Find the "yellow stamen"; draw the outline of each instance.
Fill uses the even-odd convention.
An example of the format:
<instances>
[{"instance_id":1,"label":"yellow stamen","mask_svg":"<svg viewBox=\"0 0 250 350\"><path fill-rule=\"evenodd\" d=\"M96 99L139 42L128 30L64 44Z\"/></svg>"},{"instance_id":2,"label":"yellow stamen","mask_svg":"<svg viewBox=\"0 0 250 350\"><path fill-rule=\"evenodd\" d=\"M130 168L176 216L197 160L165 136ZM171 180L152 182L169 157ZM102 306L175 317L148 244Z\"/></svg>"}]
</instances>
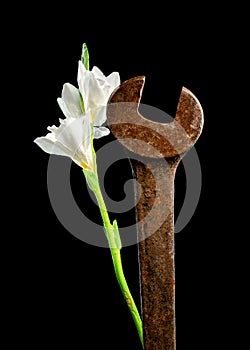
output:
<instances>
[{"instance_id":1,"label":"yellow stamen","mask_svg":"<svg viewBox=\"0 0 250 350\"><path fill-rule=\"evenodd\" d=\"M92 171L93 170L92 167L91 167L85 163L83 162L81 162L80 165L84 170Z\"/></svg>"}]
</instances>

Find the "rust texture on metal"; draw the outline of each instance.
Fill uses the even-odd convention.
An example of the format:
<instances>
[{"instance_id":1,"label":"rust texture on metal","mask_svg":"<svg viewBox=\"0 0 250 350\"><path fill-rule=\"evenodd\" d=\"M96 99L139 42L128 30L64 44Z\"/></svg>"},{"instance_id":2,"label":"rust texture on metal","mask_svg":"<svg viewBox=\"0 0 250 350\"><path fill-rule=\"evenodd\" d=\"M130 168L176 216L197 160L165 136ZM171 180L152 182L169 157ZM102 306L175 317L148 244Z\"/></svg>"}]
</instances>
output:
<instances>
[{"instance_id":1,"label":"rust texture on metal","mask_svg":"<svg viewBox=\"0 0 250 350\"><path fill-rule=\"evenodd\" d=\"M141 195L137 207L137 217L139 223L150 211L153 204L156 208L154 218L155 221L163 223L157 231L151 235L150 222L145 225L139 226L139 255L141 282L141 286L143 329L145 341L145 349L160 349L159 345L164 349L175 349L175 281L174 258L174 210L173 206L174 198L174 178L175 166L179 162L178 158L174 158L169 165L168 172L166 172L165 160L160 159L150 160L150 163L144 164L137 162L133 163L136 174L137 180L141 187ZM161 182L160 186L165 189L152 204L157 190L152 174L152 170L157 175Z\"/></svg>"},{"instance_id":2,"label":"rust texture on metal","mask_svg":"<svg viewBox=\"0 0 250 350\"><path fill-rule=\"evenodd\" d=\"M129 150L142 156L142 161L131 161L140 189L138 185L134 194L138 197L136 208L139 248L140 278L144 343L145 350L176 350L175 303L174 226L174 178L177 167L182 157L200 136L203 125L203 114L201 105L195 96L187 89L183 88L181 94L175 118L171 123L158 123L145 119L138 111L140 101L145 81L145 77L136 77L124 82L113 93L108 103L107 116L110 128L115 137ZM149 213L154 207L154 220L148 220L145 224L143 220ZM155 222L161 223L160 227L153 231Z\"/></svg>"},{"instance_id":3,"label":"rust texture on metal","mask_svg":"<svg viewBox=\"0 0 250 350\"><path fill-rule=\"evenodd\" d=\"M194 145L201 133L203 125L203 118L201 118L202 107L196 97L187 89L183 86L175 118L171 123L160 123L149 120L145 118L138 112L138 108L141 98L142 92L145 82L145 77L141 77L133 78L124 82L121 86L116 89L109 100L107 113L108 121L112 132L117 139L128 149L142 156L153 158L171 158L185 152ZM135 143L134 140L140 140L151 146L148 151L144 146L140 148L138 142Z\"/></svg>"}]
</instances>

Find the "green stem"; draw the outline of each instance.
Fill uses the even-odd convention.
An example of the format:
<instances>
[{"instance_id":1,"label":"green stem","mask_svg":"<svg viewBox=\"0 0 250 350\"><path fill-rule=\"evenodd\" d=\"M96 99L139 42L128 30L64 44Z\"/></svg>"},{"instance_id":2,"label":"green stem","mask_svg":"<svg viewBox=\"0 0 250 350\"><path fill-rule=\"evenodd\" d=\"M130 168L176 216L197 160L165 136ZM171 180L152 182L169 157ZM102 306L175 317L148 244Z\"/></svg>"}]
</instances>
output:
<instances>
[{"instance_id":1,"label":"green stem","mask_svg":"<svg viewBox=\"0 0 250 350\"><path fill-rule=\"evenodd\" d=\"M99 185L94 192L99 205L100 211L104 225L111 252L116 277L124 297L131 313L141 342L143 347L143 335L142 322L138 310L131 294L123 272L121 257L120 248L115 248L115 242L114 231L113 226L110 221L109 216L102 194Z\"/></svg>"},{"instance_id":2,"label":"green stem","mask_svg":"<svg viewBox=\"0 0 250 350\"><path fill-rule=\"evenodd\" d=\"M111 228L112 226L111 221L110 223L109 215L107 210L106 205L103 198L100 187L98 186L99 187L95 189L94 193L96 197L99 207L103 222L104 226L104 227Z\"/></svg>"},{"instance_id":3,"label":"green stem","mask_svg":"<svg viewBox=\"0 0 250 350\"><path fill-rule=\"evenodd\" d=\"M111 248L111 253L113 261L116 277L120 286L123 295L125 299L131 313L138 333L142 345L143 347L143 335L142 322L139 313L132 296L131 294L124 275L121 258L120 249Z\"/></svg>"}]
</instances>

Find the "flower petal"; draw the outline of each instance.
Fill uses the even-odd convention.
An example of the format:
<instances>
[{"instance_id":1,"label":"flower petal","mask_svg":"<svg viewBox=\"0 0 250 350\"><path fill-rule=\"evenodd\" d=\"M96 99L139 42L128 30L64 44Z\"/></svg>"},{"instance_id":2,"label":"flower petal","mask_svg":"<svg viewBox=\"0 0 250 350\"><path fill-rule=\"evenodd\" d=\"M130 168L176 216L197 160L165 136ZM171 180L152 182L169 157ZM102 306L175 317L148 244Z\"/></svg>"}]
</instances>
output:
<instances>
[{"instance_id":1,"label":"flower petal","mask_svg":"<svg viewBox=\"0 0 250 350\"><path fill-rule=\"evenodd\" d=\"M71 115L65 103L62 98L58 98L57 101L64 115L68 118L72 117L71 116Z\"/></svg>"},{"instance_id":2,"label":"flower petal","mask_svg":"<svg viewBox=\"0 0 250 350\"><path fill-rule=\"evenodd\" d=\"M63 145L58 142L56 142L53 136L53 134L49 133L44 137L40 137L35 139L34 141L41 149L47 153L52 154L65 156L72 157L72 152L69 150Z\"/></svg>"},{"instance_id":3,"label":"flower petal","mask_svg":"<svg viewBox=\"0 0 250 350\"><path fill-rule=\"evenodd\" d=\"M103 125L106 121L107 120L106 111L107 110L106 106L101 106L103 107L98 108L93 111L92 112L94 116L93 118L94 122L94 126L99 126Z\"/></svg>"},{"instance_id":4,"label":"flower petal","mask_svg":"<svg viewBox=\"0 0 250 350\"><path fill-rule=\"evenodd\" d=\"M110 130L108 128L104 127L94 127L94 138L97 139L102 138L100 137L106 136L110 134Z\"/></svg>"},{"instance_id":5,"label":"flower petal","mask_svg":"<svg viewBox=\"0 0 250 350\"><path fill-rule=\"evenodd\" d=\"M107 78L107 80L110 85L112 89L113 90L119 86L120 84L120 77L118 72L114 72L110 74Z\"/></svg>"},{"instance_id":6,"label":"flower petal","mask_svg":"<svg viewBox=\"0 0 250 350\"><path fill-rule=\"evenodd\" d=\"M92 71L96 78L97 78L101 79L105 81L106 79L105 75L104 75L100 69L98 67L94 66L92 69Z\"/></svg>"},{"instance_id":7,"label":"flower petal","mask_svg":"<svg viewBox=\"0 0 250 350\"><path fill-rule=\"evenodd\" d=\"M79 82L83 79L84 79L85 72L87 71L84 65L80 60L78 63L78 77L77 75L78 86L80 86Z\"/></svg>"},{"instance_id":8,"label":"flower petal","mask_svg":"<svg viewBox=\"0 0 250 350\"><path fill-rule=\"evenodd\" d=\"M85 116L83 116L79 118L68 118L62 121L62 123L57 130L56 134L56 139L67 148L71 150L74 154L84 141L87 137L88 139L90 135L86 134L84 134L85 128L85 124L84 122Z\"/></svg>"},{"instance_id":9,"label":"flower petal","mask_svg":"<svg viewBox=\"0 0 250 350\"><path fill-rule=\"evenodd\" d=\"M85 71L84 78L79 81L79 88L83 98L86 111L97 108L98 107L106 104L106 91L100 86L99 82L95 77L93 73L89 71Z\"/></svg>"},{"instance_id":10,"label":"flower petal","mask_svg":"<svg viewBox=\"0 0 250 350\"><path fill-rule=\"evenodd\" d=\"M83 114L81 109L80 102L80 98L79 91L77 88L72 85L68 83L67 83L63 85L62 98L66 106L68 111L72 117L77 118Z\"/></svg>"},{"instance_id":11,"label":"flower petal","mask_svg":"<svg viewBox=\"0 0 250 350\"><path fill-rule=\"evenodd\" d=\"M92 132L91 123L91 116L89 112L84 118L81 133L82 135L79 146L74 154L74 158L73 160L79 165L86 170L91 171L93 171L94 167L94 163L92 150L91 143Z\"/></svg>"}]
</instances>

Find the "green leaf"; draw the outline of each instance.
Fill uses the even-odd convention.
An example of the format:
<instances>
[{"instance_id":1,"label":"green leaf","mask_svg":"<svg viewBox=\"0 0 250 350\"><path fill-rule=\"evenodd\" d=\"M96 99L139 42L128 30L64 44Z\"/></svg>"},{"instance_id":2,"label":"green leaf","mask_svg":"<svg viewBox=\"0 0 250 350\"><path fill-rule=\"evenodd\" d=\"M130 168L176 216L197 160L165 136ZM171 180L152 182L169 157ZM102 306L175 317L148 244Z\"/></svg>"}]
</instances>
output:
<instances>
[{"instance_id":1,"label":"green leaf","mask_svg":"<svg viewBox=\"0 0 250 350\"><path fill-rule=\"evenodd\" d=\"M110 222L109 225L105 225L104 223L104 231L109 242L111 248L121 250L122 246L121 240L117 223L116 219L111 226Z\"/></svg>"},{"instance_id":2,"label":"green leaf","mask_svg":"<svg viewBox=\"0 0 250 350\"><path fill-rule=\"evenodd\" d=\"M113 223L113 229L114 239L116 244L116 248L119 249L123 248L122 247L122 245L120 237L119 230L117 222L117 220L114 220Z\"/></svg>"},{"instance_id":3,"label":"green leaf","mask_svg":"<svg viewBox=\"0 0 250 350\"><path fill-rule=\"evenodd\" d=\"M89 71L89 53L86 43L84 43L82 49L82 56L81 58L82 62L84 65L87 71L88 69Z\"/></svg>"},{"instance_id":4,"label":"green leaf","mask_svg":"<svg viewBox=\"0 0 250 350\"><path fill-rule=\"evenodd\" d=\"M99 189L99 185L98 178L96 174L96 173L85 170L83 170L86 180L87 183L89 187L94 193Z\"/></svg>"}]
</instances>

